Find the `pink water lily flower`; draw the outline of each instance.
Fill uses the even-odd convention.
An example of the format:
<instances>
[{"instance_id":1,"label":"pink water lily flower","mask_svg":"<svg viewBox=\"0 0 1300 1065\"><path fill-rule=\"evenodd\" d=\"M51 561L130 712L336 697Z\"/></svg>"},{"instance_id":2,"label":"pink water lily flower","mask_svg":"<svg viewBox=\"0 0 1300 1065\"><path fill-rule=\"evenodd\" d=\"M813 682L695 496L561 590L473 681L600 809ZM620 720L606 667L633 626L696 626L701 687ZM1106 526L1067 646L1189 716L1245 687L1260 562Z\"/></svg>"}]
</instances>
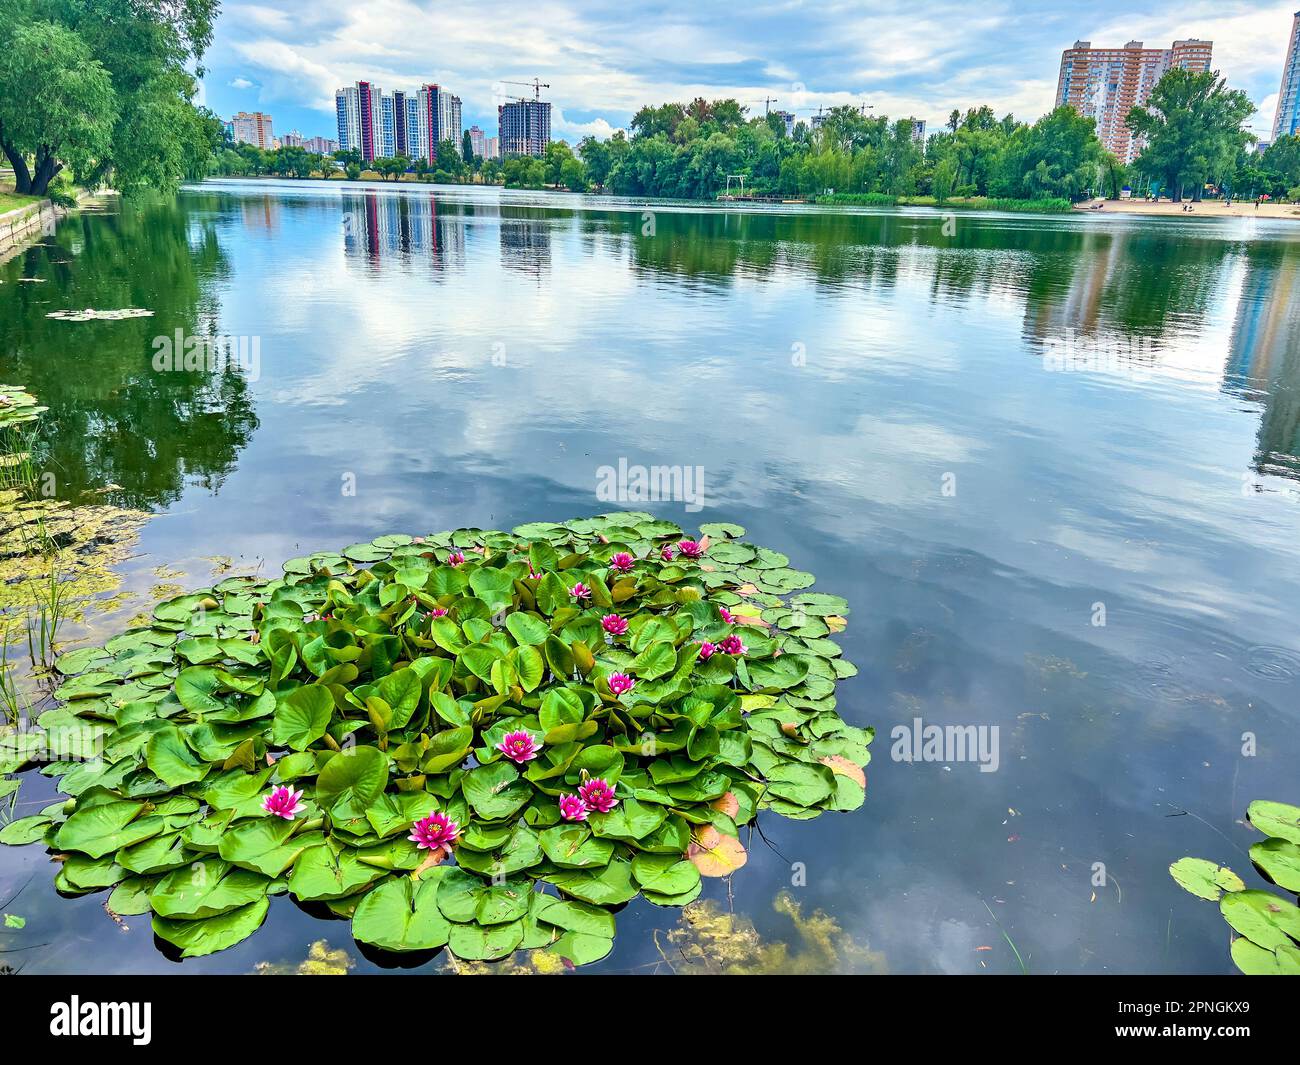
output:
<instances>
[{"instance_id":1,"label":"pink water lily flower","mask_svg":"<svg viewBox=\"0 0 1300 1065\"><path fill-rule=\"evenodd\" d=\"M573 586L570 592L572 597L580 601L590 599L592 594L591 590L583 583L579 582Z\"/></svg>"},{"instance_id":2,"label":"pink water lily flower","mask_svg":"<svg viewBox=\"0 0 1300 1065\"><path fill-rule=\"evenodd\" d=\"M452 851L452 844L459 835L458 823L449 819L446 814L435 811L424 818L413 822L409 840L416 843L418 849L442 850L449 856Z\"/></svg>"},{"instance_id":3,"label":"pink water lily flower","mask_svg":"<svg viewBox=\"0 0 1300 1065\"><path fill-rule=\"evenodd\" d=\"M635 681L629 676L625 674L616 672L609 675L607 682L611 693L616 697L632 690L635 685Z\"/></svg>"},{"instance_id":4,"label":"pink water lily flower","mask_svg":"<svg viewBox=\"0 0 1300 1065\"><path fill-rule=\"evenodd\" d=\"M560 814L565 821L585 821L588 816L588 807L578 795L566 794L560 796L559 803Z\"/></svg>"},{"instance_id":5,"label":"pink water lily flower","mask_svg":"<svg viewBox=\"0 0 1300 1065\"><path fill-rule=\"evenodd\" d=\"M617 803L612 787L601 778L593 778L579 787L579 798L589 810L602 813L609 812Z\"/></svg>"},{"instance_id":6,"label":"pink water lily flower","mask_svg":"<svg viewBox=\"0 0 1300 1065\"><path fill-rule=\"evenodd\" d=\"M679 542L677 546L684 558L697 559L703 555L703 549L697 541L688 539Z\"/></svg>"},{"instance_id":7,"label":"pink water lily flower","mask_svg":"<svg viewBox=\"0 0 1300 1065\"><path fill-rule=\"evenodd\" d=\"M540 742L526 730L518 730L507 734L496 746L508 759L521 764L536 758L542 746Z\"/></svg>"},{"instance_id":8,"label":"pink water lily flower","mask_svg":"<svg viewBox=\"0 0 1300 1065\"><path fill-rule=\"evenodd\" d=\"M616 614L610 614L602 617L601 624L605 631L610 634L616 636L625 634L628 630L628 623L626 619Z\"/></svg>"},{"instance_id":9,"label":"pink water lily flower","mask_svg":"<svg viewBox=\"0 0 1300 1065\"><path fill-rule=\"evenodd\" d=\"M628 572L633 568L635 560L632 555L626 552L617 552L610 559L610 567L620 572Z\"/></svg>"},{"instance_id":10,"label":"pink water lily flower","mask_svg":"<svg viewBox=\"0 0 1300 1065\"><path fill-rule=\"evenodd\" d=\"M661 548L660 554L663 562L672 562L675 556L676 552L675 548L671 545L666 545Z\"/></svg>"},{"instance_id":11,"label":"pink water lily flower","mask_svg":"<svg viewBox=\"0 0 1300 1065\"><path fill-rule=\"evenodd\" d=\"M454 567L458 566L465 562L465 557L463 553L459 551L450 553L447 560L448 564Z\"/></svg>"},{"instance_id":12,"label":"pink water lily flower","mask_svg":"<svg viewBox=\"0 0 1300 1065\"><path fill-rule=\"evenodd\" d=\"M529 579L537 580L541 580L543 578L543 574L535 572L530 565L529 572Z\"/></svg>"},{"instance_id":13,"label":"pink water lily flower","mask_svg":"<svg viewBox=\"0 0 1300 1065\"><path fill-rule=\"evenodd\" d=\"M719 607L720 614L724 622L728 624L735 624L735 617L724 607Z\"/></svg>"},{"instance_id":14,"label":"pink water lily flower","mask_svg":"<svg viewBox=\"0 0 1300 1065\"><path fill-rule=\"evenodd\" d=\"M437 618L447 616L448 612L447 608L435 607L430 612L430 618Z\"/></svg>"},{"instance_id":15,"label":"pink water lily flower","mask_svg":"<svg viewBox=\"0 0 1300 1065\"><path fill-rule=\"evenodd\" d=\"M710 642L701 640L699 656L700 660L706 661L718 650L717 646Z\"/></svg>"},{"instance_id":16,"label":"pink water lily flower","mask_svg":"<svg viewBox=\"0 0 1300 1065\"><path fill-rule=\"evenodd\" d=\"M293 820L296 815L305 808L301 801L303 792L294 790L287 786L277 786L263 799L262 808L269 813L287 820Z\"/></svg>"},{"instance_id":17,"label":"pink water lily flower","mask_svg":"<svg viewBox=\"0 0 1300 1065\"><path fill-rule=\"evenodd\" d=\"M738 635L733 634L725 637L718 643L717 648L724 654L739 656L745 654L747 650L742 640Z\"/></svg>"}]
</instances>

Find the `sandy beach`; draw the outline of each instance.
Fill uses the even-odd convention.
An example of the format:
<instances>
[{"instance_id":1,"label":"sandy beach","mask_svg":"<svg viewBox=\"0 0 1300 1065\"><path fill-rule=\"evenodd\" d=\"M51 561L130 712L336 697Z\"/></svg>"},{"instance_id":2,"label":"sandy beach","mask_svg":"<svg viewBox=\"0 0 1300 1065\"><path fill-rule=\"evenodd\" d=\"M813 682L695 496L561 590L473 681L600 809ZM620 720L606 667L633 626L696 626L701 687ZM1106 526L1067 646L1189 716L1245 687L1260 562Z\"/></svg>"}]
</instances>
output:
<instances>
[{"instance_id":1,"label":"sandy beach","mask_svg":"<svg viewBox=\"0 0 1300 1065\"><path fill-rule=\"evenodd\" d=\"M1107 200L1096 199L1076 204L1075 210L1100 214L1133 214L1178 216L1187 218L1220 217L1255 217L1300 220L1300 204L1262 203L1257 208L1253 200L1234 201L1230 207L1220 200L1207 200L1192 205L1193 209L1190 213L1183 210L1187 203L1174 203L1168 200L1153 202L1138 199L1128 200ZM1097 204L1103 204L1100 210L1091 210Z\"/></svg>"}]
</instances>

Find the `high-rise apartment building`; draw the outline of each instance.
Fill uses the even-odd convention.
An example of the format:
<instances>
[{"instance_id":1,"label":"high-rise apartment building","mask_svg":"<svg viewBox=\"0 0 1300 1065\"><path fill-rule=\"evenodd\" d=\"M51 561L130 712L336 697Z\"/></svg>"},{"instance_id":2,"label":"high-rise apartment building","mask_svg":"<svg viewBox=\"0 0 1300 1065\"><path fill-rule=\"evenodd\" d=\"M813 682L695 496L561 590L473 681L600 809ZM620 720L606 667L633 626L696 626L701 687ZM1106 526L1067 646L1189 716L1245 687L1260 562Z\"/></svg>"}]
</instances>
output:
<instances>
[{"instance_id":1,"label":"high-rise apartment building","mask_svg":"<svg viewBox=\"0 0 1300 1065\"><path fill-rule=\"evenodd\" d=\"M439 92L439 141L450 140L454 141L459 149L462 136L463 129L462 114L462 102L460 98L444 89Z\"/></svg>"},{"instance_id":2,"label":"high-rise apartment building","mask_svg":"<svg viewBox=\"0 0 1300 1065\"><path fill-rule=\"evenodd\" d=\"M379 86L367 81L359 81L353 86L336 90L336 114L339 144L342 149L359 151L362 161L368 162L386 154L392 154L391 149L385 152L383 95Z\"/></svg>"},{"instance_id":3,"label":"high-rise apartment building","mask_svg":"<svg viewBox=\"0 0 1300 1065\"><path fill-rule=\"evenodd\" d=\"M380 157L398 155L435 161L438 141L450 139L459 143L461 135L461 99L436 85L425 85L416 93L400 91L385 95L375 83L363 81L336 91L336 113L339 144L341 148L359 151L364 162Z\"/></svg>"},{"instance_id":4,"label":"high-rise apartment building","mask_svg":"<svg viewBox=\"0 0 1300 1065\"><path fill-rule=\"evenodd\" d=\"M1083 116L1095 118L1098 137L1106 148L1126 164L1132 162L1143 145L1129 130L1126 119L1131 108L1145 104L1156 84L1168 70L1179 67L1196 72L1208 71L1211 66L1212 42L1190 39L1175 42L1167 49L1146 49L1140 41L1130 41L1122 48L1093 48L1090 41L1078 41L1062 54L1055 106L1070 105Z\"/></svg>"},{"instance_id":5,"label":"high-rise apartment building","mask_svg":"<svg viewBox=\"0 0 1300 1065\"><path fill-rule=\"evenodd\" d=\"M1271 140L1275 143L1279 136L1300 135L1300 12L1295 12L1282 77Z\"/></svg>"},{"instance_id":6,"label":"high-rise apartment building","mask_svg":"<svg viewBox=\"0 0 1300 1065\"><path fill-rule=\"evenodd\" d=\"M550 141L551 115L551 103L543 101L523 99L500 105L498 109L499 120L500 148L504 156L530 155L541 157Z\"/></svg>"},{"instance_id":7,"label":"high-rise apartment building","mask_svg":"<svg viewBox=\"0 0 1300 1065\"><path fill-rule=\"evenodd\" d=\"M436 163L437 147L442 141L451 140L459 146L462 134L462 104L460 98L436 84L426 84L419 90L418 99L417 132L418 155L431 163Z\"/></svg>"},{"instance_id":8,"label":"high-rise apartment building","mask_svg":"<svg viewBox=\"0 0 1300 1065\"><path fill-rule=\"evenodd\" d=\"M487 137L484 143L484 159L498 160L501 158L500 141L500 137Z\"/></svg>"},{"instance_id":9,"label":"high-rise apartment building","mask_svg":"<svg viewBox=\"0 0 1300 1065\"><path fill-rule=\"evenodd\" d=\"M418 147L418 98L416 94L396 90L393 94L394 133L394 154L414 158L421 154Z\"/></svg>"},{"instance_id":10,"label":"high-rise apartment building","mask_svg":"<svg viewBox=\"0 0 1300 1065\"><path fill-rule=\"evenodd\" d=\"M480 158L485 158L485 142L486 140L484 131L476 125L472 125L468 131L470 139L471 149L474 155Z\"/></svg>"},{"instance_id":11,"label":"high-rise apartment building","mask_svg":"<svg viewBox=\"0 0 1300 1065\"><path fill-rule=\"evenodd\" d=\"M274 146L274 137L272 129L272 116L259 112L241 112L233 116L232 123L234 143L251 143L264 150L271 150Z\"/></svg>"},{"instance_id":12,"label":"high-rise apartment building","mask_svg":"<svg viewBox=\"0 0 1300 1065\"><path fill-rule=\"evenodd\" d=\"M396 112L394 95L381 95L380 103L381 107L381 127L379 156L390 157L396 155Z\"/></svg>"}]
</instances>

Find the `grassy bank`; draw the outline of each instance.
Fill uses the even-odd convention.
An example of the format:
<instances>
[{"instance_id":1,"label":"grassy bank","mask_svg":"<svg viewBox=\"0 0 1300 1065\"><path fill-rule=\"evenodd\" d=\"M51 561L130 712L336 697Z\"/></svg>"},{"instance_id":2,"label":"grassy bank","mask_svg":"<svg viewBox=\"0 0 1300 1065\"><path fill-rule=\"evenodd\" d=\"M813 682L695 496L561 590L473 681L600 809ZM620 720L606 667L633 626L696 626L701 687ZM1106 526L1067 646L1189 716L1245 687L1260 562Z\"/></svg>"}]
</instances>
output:
<instances>
[{"instance_id":1,"label":"grassy bank","mask_svg":"<svg viewBox=\"0 0 1300 1065\"><path fill-rule=\"evenodd\" d=\"M867 206L919 206L952 209L995 210L1000 211L1041 214L1069 212L1073 207L1068 200L1061 198L1027 200L1004 198L976 197L950 197L941 203L932 196L894 196L876 193L862 194L835 193L812 198L814 203L824 205Z\"/></svg>"},{"instance_id":2,"label":"grassy bank","mask_svg":"<svg viewBox=\"0 0 1300 1065\"><path fill-rule=\"evenodd\" d=\"M23 207L39 201L41 197L15 194L11 189L0 188L0 214Z\"/></svg>"}]
</instances>

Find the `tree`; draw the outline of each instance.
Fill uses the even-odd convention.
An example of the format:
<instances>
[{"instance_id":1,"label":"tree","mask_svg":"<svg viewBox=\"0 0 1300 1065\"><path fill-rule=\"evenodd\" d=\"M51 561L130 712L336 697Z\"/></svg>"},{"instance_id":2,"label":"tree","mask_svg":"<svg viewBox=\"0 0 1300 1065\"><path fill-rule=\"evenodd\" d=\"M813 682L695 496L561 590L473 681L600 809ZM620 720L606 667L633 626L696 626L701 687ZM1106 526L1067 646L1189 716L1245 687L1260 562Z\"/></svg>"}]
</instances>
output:
<instances>
[{"instance_id":1,"label":"tree","mask_svg":"<svg viewBox=\"0 0 1300 1065\"><path fill-rule=\"evenodd\" d=\"M589 184L586 168L582 161L571 155L562 165L560 177L560 183L566 188L574 192L584 192L588 190Z\"/></svg>"},{"instance_id":2,"label":"tree","mask_svg":"<svg viewBox=\"0 0 1300 1065\"><path fill-rule=\"evenodd\" d=\"M546 167L542 160L528 156L509 157L502 166L506 186L533 189L543 188L546 180Z\"/></svg>"},{"instance_id":3,"label":"tree","mask_svg":"<svg viewBox=\"0 0 1300 1065\"><path fill-rule=\"evenodd\" d=\"M629 144L624 131L620 130L604 141L598 140L593 136L584 137L578 146L578 152L587 170L587 175L592 183L604 187L609 183L612 172L626 157L629 150Z\"/></svg>"},{"instance_id":4,"label":"tree","mask_svg":"<svg viewBox=\"0 0 1300 1065\"><path fill-rule=\"evenodd\" d=\"M211 119L192 105L197 86L194 77L211 37L219 0L3 0L0 4L0 146L14 169L18 190L42 195L55 175L70 168L77 180L96 185L106 181L123 191L174 189L186 176L205 172L211 151Z\"/></svg>"},{"instance_id":5,"label":"tree","mask_svg":"<svg viewBox=\"0 0 1300 1065\"><path fill-rule=\"evenodd\" d=\"M284 146L267 154L270 172L302 179L309 178L315 165L314 161L317 157L313 156L300 146Z\"/></svg>"},{"instance_id":6,"label":"tree","mask_svg":"<svg viewBox=\"0 0 1300 1065\"><path fill-rule=\"evenodd\" d=\"M472 168L476 157L473 148L472 139L468 130L465 130L462 136L461 152L463 161L467 166Z\"/></svg>"},{"instance_id":7,"label":"tree","mask_svg":"<svg viewBox=\"0 0 1300 1065\"><path fill-rule=\"evenodd\" d=\"M399 180L411 167L411 160L403 155L387 157L379 157L373 160L370 165L372 170L379 174L382 178L395 181Z\"/></svg>"},{"instance_id":8,"label":"tree","mask_svg":"<svg viewBox=\"0 0 1300 1065\"><path fill-rule=\"evenodd\" d=\"M1173 202L1180 202L1188 185L1192 186L1194 199L1199 200L1203 186L1210 178L1222 176L1251 136L1241 125L1255 110L1247 96L1238 90L1230 90L1216 72L1192 72L1179 67L1169 70L1154 87L1146 105L1132 108L1126 118L1129 129L1147 141L1136 163L1141 171L1159 177L1172 193Z\"/></svg>"},{"instance_id":9,"label":"tree","mask_svg":"<svg viewBox=\"0 0 1300 1065\"><path fill-rule=\"evenodd\" d=\"M454 178L460 175L464 169L464 161L461 154L461 149L454 139L449 138L441 140L437 147L434 165L437 169L445 172Z\"/></svg>"},{"instance_id":10,"label":"tree","mask_svg":"<svg viewBox=\"0 0 1300 1065\"><path fill-rule=\"evenodd\" d=\"M570 176L580 173L569 165L576 162L580 170L582 184L584 189L586 184L585 169L575 156L569 145L562 141L553 141L547 144L542 160L545 168L545 182L554 186L567 185L566 176L566 167Z\"/></svg>"},{"instance_id":11,"label":"tree","mask_svg":"<svg viewBox=\"0 0 1300 1065\"><path fill-rule=\"evenodd\" d=\"M1267 184L1269 194L1276 196L1286 194L1300 183L1300 137L1292 135L1285 135L1278 138L1258 159L1258 167L1261 172L1262 182Z\"/></svg>"},{"instance_id":12,"label":"tree","mask_svg":"<svg viewBox=\"0 0 1300 1065\"><path fill-rule=\"evenodd\" d=\"M89 46L74 32L51 21L14 28L0 47L0 145L14 170L16 191L43 197L52 179L67 166L84 173L109 149L118 104L109 74L95 58ZM29 169L27 155L33 155L33 166Z\"/></svg>"},{"instance_id":13,"label":"tree","mask_svg":"<svg viewBox=\"0 0 1300 1065\"><path fill-rule=\"evenodd\" d=\"M1095 135L1095 120L1082 116L1070 106L1061 106L1041 118L1031 127L1019 127L1012 132L1003 151L1000 179L995 188L998 193L1035 198L1062 198L1074 201L1082 199L1097 184L1100 166L1105 155L1102 145Z\"/></svg>"},{"instance_id":14,"label":"tree","mask_svg":"<svg viewBox=\"0 0 1300 1065\"><path fill-rule=\"evenodd\" d=\"M951 195L956 181L956 162L951 158L946 158L936 166L932 181L932 193L937 204L943 205Z\"/></svg>"}]
</instances>

